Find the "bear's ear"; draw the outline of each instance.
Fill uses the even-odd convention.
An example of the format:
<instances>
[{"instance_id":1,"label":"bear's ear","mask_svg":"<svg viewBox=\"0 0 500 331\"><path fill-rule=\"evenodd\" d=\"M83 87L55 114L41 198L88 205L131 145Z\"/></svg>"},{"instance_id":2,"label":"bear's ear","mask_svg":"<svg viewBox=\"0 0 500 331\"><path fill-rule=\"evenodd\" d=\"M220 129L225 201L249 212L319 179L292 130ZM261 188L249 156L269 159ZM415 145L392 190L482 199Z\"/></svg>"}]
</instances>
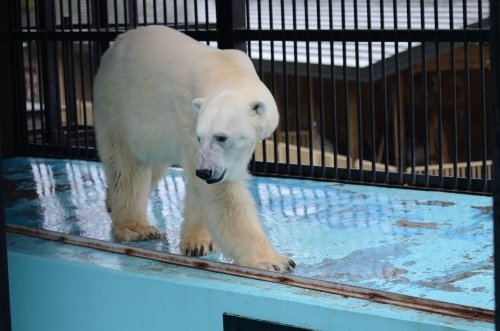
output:
<instances>
[{"instance_id":1,"label":"bear's ear","mask_svg":"<svg viewBox=\"0 0 500 331\"><path fill-rule=\"evenodd\" d=\"M257 114L258 115L263 115L266 111L267 110L266 106L263 101L257 100L251 103L251 110Z\"/></svg>"},{"instance_id":2,"label":"bear's ear","mask_svg":"<svg viewBox=\"0 0 500 331\"><path fill-rule=\"evenodd\" d=\"M204 101L204 100L200 98L197 98L192 101L192 106L194 110L195 110L197 114L199 114L203 105Z\"/></svg>"},{"instance_id":3,"label":"bear's ear","mask_svg":"<svg viewBox=\"0 0 500 331\"><path fill-rule=\"evenodd\" d=\"M270 136L276 128L278 124L279 118L279 114L276 107L275 103L267 102L260 100L256 100L251 103L251 113L254 118L254 123L257 135L258 140L262 140Z\"/></svg>"}]
</instances>

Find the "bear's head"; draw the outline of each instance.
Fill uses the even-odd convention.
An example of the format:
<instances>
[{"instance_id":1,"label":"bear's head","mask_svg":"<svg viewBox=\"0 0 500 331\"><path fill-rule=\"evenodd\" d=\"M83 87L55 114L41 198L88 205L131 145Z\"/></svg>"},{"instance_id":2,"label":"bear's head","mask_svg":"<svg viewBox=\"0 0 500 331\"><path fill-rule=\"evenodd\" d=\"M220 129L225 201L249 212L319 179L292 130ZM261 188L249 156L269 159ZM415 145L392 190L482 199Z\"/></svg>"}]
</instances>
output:
<instances>
[{"instance_id":1,"label":"bear's head","mask_svg":"<svg viewBox=\"0 0 500 331\"><path fill-rule=\"evenodd\" d=\"M208 97L195 99L192 104L197 113L196 133L198 141L198 151L196 163L196 175L210 184L237 180L247 173L247 166L257 142L269 137L277 127L279 119L279 115L275 101L268 89L260 81L239 79L224 84Z\"/></svg>"}]
</instances>

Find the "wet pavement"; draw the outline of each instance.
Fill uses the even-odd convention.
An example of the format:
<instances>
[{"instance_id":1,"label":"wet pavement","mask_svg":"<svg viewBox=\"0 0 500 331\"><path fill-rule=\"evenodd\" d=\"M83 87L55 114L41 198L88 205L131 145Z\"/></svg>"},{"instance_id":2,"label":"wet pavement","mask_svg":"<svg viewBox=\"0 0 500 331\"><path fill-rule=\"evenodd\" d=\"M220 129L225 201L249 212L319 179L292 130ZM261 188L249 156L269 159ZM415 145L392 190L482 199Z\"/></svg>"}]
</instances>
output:
<instances>
[{"instance_id":1,"label":"wet pavement","mask_svg":"<svg viewBox=\"0 0 500 331\"><path fill-rule=\"evenodd\" d=\"M483 196L368 186L306 180L260 177L253 177L249 184L257 203L261 219L270 239L279 252L291 256L297 264L295 275L482 308L494 309L492 197ZM105 180L100 163L88 161L18 158L3 161L6 222L113 242L110 229L110 219L104 206ZM148 212L150 222L166 234L164 240L126 243L131 246L179 254L179 238L185 188L182 169L171 169L151 194ZM224 261L224 257L217 253L205 258Z\"/></svg>"}]
</instances>

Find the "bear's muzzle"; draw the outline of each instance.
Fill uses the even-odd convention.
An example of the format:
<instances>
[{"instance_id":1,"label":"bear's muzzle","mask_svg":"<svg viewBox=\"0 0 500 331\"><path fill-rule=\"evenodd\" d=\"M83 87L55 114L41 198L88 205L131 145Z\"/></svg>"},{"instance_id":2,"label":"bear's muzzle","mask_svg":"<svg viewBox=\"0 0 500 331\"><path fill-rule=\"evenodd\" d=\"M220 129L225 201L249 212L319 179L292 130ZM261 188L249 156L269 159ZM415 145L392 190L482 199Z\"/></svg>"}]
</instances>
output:
<instances>
[{"instance_id":1,"label":"bear's muzzle","mask_svg":"<svg viewBox=\"0 0 500 331\"><path fill-rule=\"evenodd\" d=\"M220 176L216 177L214 177L214 173L213 173L212 169L197 169L196 172L196 176L203 180L208 184L213 184L221 182L224 178L226 171L225 173L225 169Z\"/></svg>"}]
</instances>

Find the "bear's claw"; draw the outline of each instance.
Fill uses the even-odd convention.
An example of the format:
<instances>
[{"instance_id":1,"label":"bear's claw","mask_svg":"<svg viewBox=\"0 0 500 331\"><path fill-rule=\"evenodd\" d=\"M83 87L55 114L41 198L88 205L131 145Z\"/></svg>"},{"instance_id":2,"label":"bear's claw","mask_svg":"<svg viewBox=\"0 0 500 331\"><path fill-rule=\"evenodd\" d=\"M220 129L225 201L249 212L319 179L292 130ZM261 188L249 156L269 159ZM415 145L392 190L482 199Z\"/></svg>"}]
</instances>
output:
<instances>
[{"instance_id":1,"label":"bear's claw","mask_svg":"<svg viewBox=\"0 0 500 331\"><path fill-rule=\"evenodd\" d=\"M240 261L241 264L247 266L281 273L285 273L293 271L296 267L296 263L291 259L281 255L276 254L274 261L255 261L251 262L245 261Z\"/></svg>"},{"instance_id":2,"label":"bear's claw","mask_svg":"<svg viewBox=\"0 0 500 331\"><path fill-rule=\"evenodd\" d=\"M208 255L209 253L214 251L214 245L212 241L208 246L206 249L204 244L198 245L194 248L185 248L184 251L184 255L194 257Z\"/></svg>"},{"instance_id":3,"label":"bear's claw","mask_svg":"<svg viewBox=\"0 0 500 331\"><path fill-rule=\"evenodd\" d=\"M135 241L150 240L161 239L165 237L157 228L148 224L131 224L126 226L118 226L113 228L114 237L118 241Z\"/></svg>"},{"instance_id":4,"label":"bear's claw","mask_svg":"<svg viewBox=\"0 0 500 331\"><path fill-rule=\"evenodd\" d=\"M277 272L291 272L296 266L295 262L294 261L290 259L288 262L280 266L274 264L272 265L273 269Z\"/></svg>"}]
</instances>

